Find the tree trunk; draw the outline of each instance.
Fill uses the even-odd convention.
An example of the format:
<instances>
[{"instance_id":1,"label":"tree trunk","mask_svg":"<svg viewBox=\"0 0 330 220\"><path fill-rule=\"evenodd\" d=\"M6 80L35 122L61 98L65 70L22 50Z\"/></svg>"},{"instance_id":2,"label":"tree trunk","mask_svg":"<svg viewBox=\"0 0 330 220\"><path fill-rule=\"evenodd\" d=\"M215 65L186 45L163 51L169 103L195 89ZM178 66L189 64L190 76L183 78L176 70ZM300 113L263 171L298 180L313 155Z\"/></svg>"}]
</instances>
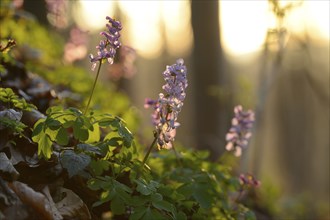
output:
<instances>
[{"instance_id":1,"label":"tree trunk","mask_svg":"<svg viewBox=\"0 0 330 220\"><path fill-rule=\"evenodd\" d=\"M228 99L223 100L219 99L219 91L221 91L226 79L224 75L224 60L220 42L219 21L219 12L218 1L191 1L192 24L194 40L194 46L192 58L194 74L192 78L194 90L194 98L196 131L197 147L200 149L209 149L212 153L212 157L216 157L220 152L224 150L224 136L229 125L225 109L228 108Z\"/></svg>"}]
</instances>

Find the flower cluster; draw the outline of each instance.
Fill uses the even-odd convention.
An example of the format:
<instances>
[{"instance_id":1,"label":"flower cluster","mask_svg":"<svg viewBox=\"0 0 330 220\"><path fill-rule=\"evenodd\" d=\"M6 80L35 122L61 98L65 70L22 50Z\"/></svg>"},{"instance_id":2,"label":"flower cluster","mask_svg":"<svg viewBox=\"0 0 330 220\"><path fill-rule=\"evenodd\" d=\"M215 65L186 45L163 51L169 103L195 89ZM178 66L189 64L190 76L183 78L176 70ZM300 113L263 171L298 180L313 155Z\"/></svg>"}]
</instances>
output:
<instances>
[{"instance_id":1,"label":"flower cluster","mask_svg":"<svg viewBox=\"0 0 330 220\"><path fill-rule=\"evenodd\" d=\"M185 65L183 59L178 59L175 65L167 66L165 71L163 72L163 76L166 83L162 87L165 93L160 93L158 100L146 99L145 104L146 109L147 108L153 105L154 111L152 115L153 124L155 125L157 134L158 134L157 144L159 148L164 148L168 149L172 148L172 143L176 134L176 128L180 125L177 121L178 114L181 110L186 95L185 90L188 86L187 79L187 70Z\"/></svg>"},{"instance_id":2,"label":"flower cluster","mask_svg":"<svg viewBox=\"0 0 330 220\"><path fill-rule=\"evenodd\" d=\"M107 30L108 31L104 31L100 32L100 35L104 36L106 40L101 40L99 44L99 45L95 47L98 49L97 56L94 57L91 53L89 56L90 60L92 63L92 70L94 70L97 64L97 62L101 62L105 60L107 60L109 64L113 63L116 52L116 50L122 45L119 41L120 33L122 26L120 22L107 16L106 18L110 24L106 24Z\"/></svg>"},{"instance_id":3,"label":"flower cluster","mask_svg":"<svg viewBox=\"0 0 330 220\"><path fill-rule=\"evenodd\" d=\"M261 182L256 179L253 175L249 174L241 174L239 178L240 184L244 187L248 188L252 188L260 186Z\"/></svg>"},{"instance_id":4,"label":"flower cluster","mask_svg":"<svg viewBox=\"0 0 330 220\"><path fill-rule=\"evenodd\" d=\"M250 111L243 111L243 107L239 105L234 108L235 117L232 120L232 125L229 131L226 136L227 145L226 146L226 150L230 151L234 151L235 156L240 156L242 152L242 149L247 147L248 143L248 141L252 135L251 130L252 127L255 119L254 120L254 115L253 111L249 110Z\"/></svg>"}]
</instances>

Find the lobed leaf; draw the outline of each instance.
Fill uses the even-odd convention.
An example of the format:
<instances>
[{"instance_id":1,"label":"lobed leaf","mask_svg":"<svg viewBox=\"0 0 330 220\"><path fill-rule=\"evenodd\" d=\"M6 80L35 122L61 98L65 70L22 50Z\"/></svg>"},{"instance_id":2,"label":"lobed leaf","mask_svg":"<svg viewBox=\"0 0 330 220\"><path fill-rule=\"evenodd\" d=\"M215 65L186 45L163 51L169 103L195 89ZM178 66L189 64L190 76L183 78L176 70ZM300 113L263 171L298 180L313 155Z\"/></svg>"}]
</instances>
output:
<instances>
[{"instance_id":1,"label":"lobed leaf","mask_svg":"<svg viewBox=\"0 0 330 220\"><path fill-rule=\"evenodd\" d=\"M93 129L94 130L90 130L89 128L88 133L88 140L87 138L86 143L94 143L99 141L100 139L101 134L100 133L100 129L98 124L94 124L92 125Z\"/></svg>"},{"instance_id":2,"label":"lobed leaf","mask_svg":"<svg viewBox=\"0 0 330 220\"><path fill-rule=\"evenodd\" d=\"M60 145L64 146L68 144L69 140L69 135L66 129L62 127L61 127L58 132L56 138L56 142Z\"/></svg>"},{"instance_id":3,"label":"lobed leaf","mask_svg":"<svg viewBox=\"0 0 330 220\"><path fill-rule=\"evenodd\" d=\"M78 154L71 150L65 150L61 155L60 160L62 165L68 172L69 178L77 174L88 166L91 160L90 156L86 155L87 154L80 153Z\"/></svg>"},{"instance_id":4,"label":"lobed leaf","mask_svg":"<svg viewBox=\"0 0 330 220\"><path fill-rule=\"evenodd\" d=\"M111 206L111 211L116 215L120 215L125 213L125 204L122 199L117 196L111 201L111 203L110 208Z\"/></svg>"},{"instance_id":5,"label":"lobed leaf","mask_svg":"<svg viewBox=\"0 0 330 220\"><path fill-rule=\"evenodd\" d=\"M88 130L83 128L82 128L80 123L76 121L73 125L73 134L75 138L79 140L84 142L85 141L88 139L89 133L88 135Z\"/></svg>"},{"instance_id":6,"label":"lobed leaf","mask_svg":"<svg viewBox=\"0 0 330 220\"><path fill-rule=\"evenodd\" d=\"M173 213L171 214L175 213L175 209L173 205L170 203L164 200L160 200L158 201L152 201L152 205L156 208L160 210L164 210Z\"/></svg>"},{"instance_id":7,"label":"lobed leaf","mask_svg":"<svg viewBox=\"0 0 330 220\"><path fill-rule=\"evenodd\" d=\"M197 184L194 186L193 195L193 196L200 205L203 208L208 209L210 208L214 198L212 194L210 193L209 189L209 185L207 184Z\"/></svg>"},{"instance_id":8,"label":"lobed leaf","mask_svg":"<svg viewBox=\"0 0 330 220\"><path fill-rule=\"evenodd\" d=\"M51 157L52 151L52 142L50 138L49 138L47 134L43 133L41 133L41 134L38 141L38 154L39 156L43 156L44 158L49 159Z\"/></svg>"}]
</instances>

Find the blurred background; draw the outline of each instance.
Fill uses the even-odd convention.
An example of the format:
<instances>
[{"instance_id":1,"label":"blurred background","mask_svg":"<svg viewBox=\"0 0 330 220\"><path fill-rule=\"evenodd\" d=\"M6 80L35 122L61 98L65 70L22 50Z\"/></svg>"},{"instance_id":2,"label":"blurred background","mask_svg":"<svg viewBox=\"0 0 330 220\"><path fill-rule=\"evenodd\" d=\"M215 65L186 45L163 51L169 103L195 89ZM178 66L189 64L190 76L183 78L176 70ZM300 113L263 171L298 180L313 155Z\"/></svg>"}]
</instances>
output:
<instances>
[{"instance_id":1,"label":"blurred background","mask_svg":"<svg viewBox=\"0 0 330 220\"><path fill-rule=\"evenodd\" d=\"M330 75L329 71L330 9L330 2L318 0L312 1L224 1L100 1L94 0L64 1L46 0L47 4L41 1L15 0L15 7L31 12L43 25L52 25L56 31L75 43L71 45L67 42L64 52L63 62L90 68L87 54L96 52L95 46L100 41L99 32L105 28L106 16L114 17L122 22L123 28L121 40L123 45L128 46L121 53L129 53L124 69L115 65L101 69L102 81L108 81L130 97L134 110L141 119L136 134L144 138L140 142L147 145L152 139L152 127L150 123L150 111L143 108L145 98L157 98L163 84L162 72L179 58L183 58L187 66L189 85L183 110L179 116L180 127L177 133L177 143L187 147L211 150L212 159L218 158L225 150L225 136L230 126L234 106L242 105L244 109L254 110L256 114L256 122L251 143L243 153L240 169L245 172L253 173L262 183L260 199L278 219L311 219L305 216L313 216L317 219L330 219L329 212L329 144L329 99Z\"/></svg>"}]
</instances>

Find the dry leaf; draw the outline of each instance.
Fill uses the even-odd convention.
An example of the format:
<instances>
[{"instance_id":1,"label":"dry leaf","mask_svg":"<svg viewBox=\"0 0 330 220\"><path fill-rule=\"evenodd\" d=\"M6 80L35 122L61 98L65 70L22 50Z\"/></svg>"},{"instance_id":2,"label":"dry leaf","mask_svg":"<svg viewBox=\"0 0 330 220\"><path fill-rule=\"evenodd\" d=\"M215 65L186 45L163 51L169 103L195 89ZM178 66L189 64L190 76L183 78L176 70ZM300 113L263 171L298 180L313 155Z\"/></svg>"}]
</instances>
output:
<instances>
[{"instance_id":1,"label":"dry leaf","mask_svg":"<svg viewBox=\"0 0 330 220\"><path fill-rule=\"evenodd\" d=\"M24 204L30 206L37 214L37 215L41 217L41 219L48 220L59 220L63 218L54 218L55 216L53 214L50 203L49 202L45 196L41 193L35 191L30 187L26 184L16 181L8 184L9 186L16 194Z\"/></svg>"},{"instance_id":2,"label":"dry leaf","mask_svg":"<svg viewBox=\"0 0 330 220\"><path fill-rule=\"evenodd\" d=\"M1 173L5 174L3 176L5 179L10 181L15 180L18 178L19 174L15 168L14 167L10 160L8 159L6 154L2 152L0 152L0 175Z\"/></svg>"},{"instance_id":3,"label":"dry leaf","mask_svg":"<svg viewBox=\"0 0 330 220\"><path fill-rule=\"evenodd\" d=\"M64 218L73 219L71 218L84 219L91 219L91 216L87 207L78 195L77 195L72 191L68 189L62 188L61 187L60 192L60 193L66 195L62 200L55 204L60 213Z\"/></svg>"},{"instance_id":4,"label":"dry leaf","mask_svg":"<svg viewBox=\"0 0 330 220\"><path fill-rule=\"evenodd\" d=\"M42 191L44 195L45 195L49 202L50 208L53 214L54 220L56 219L57 220L62 220L63 218L59 211L58 210L55 204L51 195L50 194L48 186L47 186L45 187L44 187Z\"/></svg>"}]
</instances>

